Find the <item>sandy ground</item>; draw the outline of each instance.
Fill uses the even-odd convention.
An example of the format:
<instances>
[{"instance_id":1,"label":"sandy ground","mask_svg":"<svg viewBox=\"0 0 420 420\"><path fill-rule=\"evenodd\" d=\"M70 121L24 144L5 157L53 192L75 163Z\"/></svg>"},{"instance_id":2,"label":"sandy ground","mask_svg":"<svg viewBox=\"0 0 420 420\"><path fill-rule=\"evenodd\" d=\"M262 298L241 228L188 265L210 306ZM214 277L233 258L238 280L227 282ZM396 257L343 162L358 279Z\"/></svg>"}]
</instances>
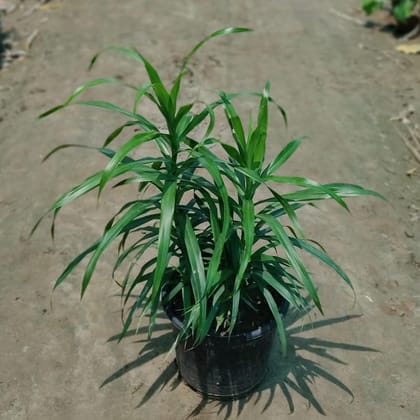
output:
<instances>
[{"instance_id":1,"label":"sandy ground","mask_svg":"<svg viewBox=\"0 0 420 420\"><path fill-rule=\"evenodd\" d=\"M3 31L11 31L22 49L28 36L38 30L28 56L0 70L0 288L0 420L77 419L154 419L277 418L318 419L325 414L333 419L416 419L420 412L419 322L420 292L420 213L419 170L410 177L405 174L417 165L394 129L407 130L400 122L389 120L410 105L420 111L420 56L405 56L393 51L396 41L388 34L365 28L330 12L331 7L359 19L356 0L207 1L129 0L52 1L49 6L24 15L36 3L25 0L22 7L3 17ZM303 214L303 222L310 236L318 239L353 278L357 298L331 273L315 263L310 263L324 300L325 316L289 313L289 355L284 360L274 351L267 379L250 398L232 404L204 401L177 379L172 355L165 354L171 342L168 323L163 316L156 340L148 344L143 334L129 336L119 345L113 338L120 328L118 290L109 277L110 259L103 260L84 302L79 302L80 271L55 293L50 307L52 283L65 264L100 232L103 221L131 194L129 190L116 194L105 194L98 209L93 195L64 210L58 222L56 242L50 242L48 221L28 240L30 228L56 196L105 163L102 157L70 149L41 165L41 159L52 147L65 142L99 145L120 119L107 113L74 107L40 122L35 119L41 111L62 101L79 84L93 77L118 75L138 83L145 81L144 70L115 54L103 57L90 75L86 70L90 57L105 45L137 46L162 72L169 81L180 59L194 42L214 30L231 25L251 26L256 32L212 41L193 61L187 97L208 100L219 88L229 91L261 89L268 78L274 94L288 111L290 124L287 132L273 114L270 150L274 152L291 137L304 134L310 137L284 172L326 181L356 182L385 194L389 202L369 198L352 200L350 216L331 203ZM130 104L126 93L118 90L99 88L84 97L109 99L121 105ZM420 123L418 112L409 118Z\"/></svg>"}]
</instances>

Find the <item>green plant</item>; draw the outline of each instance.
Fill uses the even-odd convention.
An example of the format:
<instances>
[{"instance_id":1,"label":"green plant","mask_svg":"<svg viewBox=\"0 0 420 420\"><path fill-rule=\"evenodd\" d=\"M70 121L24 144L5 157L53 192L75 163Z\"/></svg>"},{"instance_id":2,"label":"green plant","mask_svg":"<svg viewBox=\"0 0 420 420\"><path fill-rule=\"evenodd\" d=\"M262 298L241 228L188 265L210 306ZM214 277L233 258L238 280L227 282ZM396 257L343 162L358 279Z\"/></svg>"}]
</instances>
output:
<instances>
[{"instance_id":1,"label":"green plant","mask_svg":"<svg viewBox=\"0 0 420 420\"><path fill-rule=\"evenodd\" d=\"M390 4L392 13L396 20L401 23L405 22L413 13L415 9L418 2L417 0L391 0ZM385 4L389 2L386 0L363 0L362 5L363 10L368 14L370 14L385 7Z\"/></svg>"},{"instance_id":2,"label":"green plant","mask_svg":"<svg viewBox=\"0 0 420 420\"><path fill-rule=\"evenodd\" d=\"M56 215L64 205L95 189L99 196L108 183L117 181L116 186L136 183L141 196L125 203L107 224L101 237L72 261L58 278L54 287L59 286L83 259L88 258L81 287L83 297L102 253L119 238L119 244L113 274L126 263L126 272L120 282L124 319L121 337L126 333L135 316L149 315L149 331L151 335L160 304L162 290L168 287L167 301L179 299L183 308L184 327L178 338L193 336L195 343L200 343L210 331L224 333L235 332L240 318L246 313L258 323L262 313L269 312L276 322L285 348L286 342L283 324L278 305L280 299L285 299L297 309L307 306L306 294L322 312L316 287L298 251L305 251L331 267L351 287L349 278L318 244L305 238L295 212L311 202L330 198L346 209L345 197L379 194L355 185L338 183L320 184L305 177L277 175L278 171L299 147L304 138L293 139L270 161L266 162L266 144L269 104L274 104L286 122L286 113L270 98L268 82L262 93L220 93L217 100L193 112L194 103L178 105L178 97L189 60L204 43L216 36L250 30L245 28L227 28L213 33L197 44L185 58L172 87L168 90L153 65L135 49L112 47L106 49L121 53L139 62L145 67L150 81L139 87L123 84L134 90L133 110L123 109L111 103L102 101L75 101L76 97L88 88L105 83L124 83L116 79L95 79L76 89L66 102L43 113L42 118L74 103L117 112L130 119L115 129L97 150L110 159L104 169L92 175L61 196L47 212L53 213L52 232ZM250 118L247 131L232 102L244 96L255 97L260 101L256 121ZM144 99L155 105L167 123L162 131L151 121L137 111L139 102ZM217 108L222 107L234 141L212 136ZM130 158L130 153L152 142L158 147L159 157ZM112 142L130 127L139 130L115 150L109 148ZM286 184L300 187L296 192L281 193L277 187ZM203 124L207 124L204 136L193 136ZM154 257L142 260L146 251L154 248ZM256 199L259 190L265 191L265 198ZM53 150L47 157L58 150L72 145L62 145ZM289 219L285 226L280 217ZM97 59L97 54L91 62L91 67ZM217 147L222 153L214 153Z\"/></svg>"}]
</instances>

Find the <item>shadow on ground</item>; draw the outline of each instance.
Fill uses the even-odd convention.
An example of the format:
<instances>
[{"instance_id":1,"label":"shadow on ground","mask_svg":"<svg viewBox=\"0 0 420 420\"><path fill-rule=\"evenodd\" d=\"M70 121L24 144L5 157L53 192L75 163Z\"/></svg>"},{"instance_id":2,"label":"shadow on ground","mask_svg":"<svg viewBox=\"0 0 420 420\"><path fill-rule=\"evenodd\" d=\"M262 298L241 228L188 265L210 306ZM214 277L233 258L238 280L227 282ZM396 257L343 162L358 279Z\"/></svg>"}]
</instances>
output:
<instances>
[{"instance_id":1,"label":"shadow on ground","mask_svg":"<svg viewBox=\"0 0 420 420\"><path fill-rule=\"evenodd\" d=\"M322 379L339 388L353 400L353 394L349 387L338 378L327 371L321 364L313 359L331 361L346 366L346 362L335 356L332 352L337 349L350 351L369 352L378 352L378 350L363 346L347 343L336 342L313 337L301 337L300 334L327 326L344 323L362 315L350 315L341 317L325 319L301 325L295 325L313 309L309 307L307 311L290 310L286 318L288 342L288 352L286 357L278 357L279 351L279 342L274 350L270 364L270 370L262 384L250 396L234 401L215 401L204 397L188 416L191 418L197 416L210 404L218 410L217 416L223 416L226 420L234 412L238 415L242 412L246 405L251 403L256 404L264 397L266 399L262 412L268 408L276 395L280 391L286 400L291 414L296 410L293 397L296 393L307 400L309 406L313 406L320 414L326 415L321 403L311 389L316 380ZM163 333L152 341L140 340L135 343L147 342L145 346L137 358L116 371L103 382L101 387L119 378L129 371L138 367L169 351L173 342L173 335L170 324L163 324L157 327ZM182 383L174 360L158 377L149 388L137 407L140 407L166 386L170 386L171 391L176 388ZM110 337L109 341L118 340L118 335ZM134 336L136 331L130 331L128 335ZM146 332L140 330L140 334Z\"/></svg>"},{"instance_id":2,"label":"shadow on ground","mask_svg":"<svg viewBox=\"0 0 420 420\"><path fill-rule=\"evenodd\" d=\"M143 339L135 340L133 344L141 344L146 343L140 352L137 358L123 366L103 381L101 388L119 378L128 372L143 365L161 355L169 352L174 341L174 337L170 323L161 324L155 325L153 340ZM171 389L175 389L181 382L175 362L174 360L157 378L156 380L148 390L138 406L139 407L149 400L153 395L171 382ZM138 330L134 329L127 332L123 340L134 336L147 337L147 327L143 327ZM120 340L120 333L109 338L108 342ZM167 320L166 315L161 315L161 318Z\"/></svg>"},{"instance_id":3,"label":"shadow on ground","mask_svg":"<svg viewBox=\"0 0 420 420\"><path fill-rule=\"evenodd\" d=\"M7 32L3 32L1 17L0 15L0 70L3 66L3 64L5 59L6 51L10 49L10 43L8 42L10 34Z\"/></svg>"},{"instance_id":4,"label":"shadow on ground","mask_svg":"<svg viewBox=\"0 0 420 420\"><path fill-rule=\"evenodd\" d=\"M411 16L403 23L398 23L393 19L391 13L388 19L380 21L367 20L364 25L367 29L372 29L391 34L397 39L401 38L404 40L411 39L417 37L420 33L420 16L416 15Z\"/></svg>"}]
</instances>

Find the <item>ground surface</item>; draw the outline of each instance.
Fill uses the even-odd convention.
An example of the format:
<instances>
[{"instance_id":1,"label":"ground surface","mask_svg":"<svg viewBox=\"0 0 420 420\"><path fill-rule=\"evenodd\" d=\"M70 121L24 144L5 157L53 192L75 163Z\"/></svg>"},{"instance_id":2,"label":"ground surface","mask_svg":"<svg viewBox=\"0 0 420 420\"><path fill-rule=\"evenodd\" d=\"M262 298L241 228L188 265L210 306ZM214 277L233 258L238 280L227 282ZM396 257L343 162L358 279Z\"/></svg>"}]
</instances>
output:
<instances>
[{"instance_id":1,"label":"ground surface","mask_svg":"<svg viewBox=\"0 0 420 420\"><path fill-rule=\"evenodd\" d=\"M3 31L9 31L21 46L38 29L28 56L0 70L0 335L0 419L80 419L159 419L212 418L318 419L325 413L332 419L416 419L420 410L419 320L420 296L420 187L420 169L410 177L405 174L417 165L394 129L406 130L400 122L389 120L410 105L420 111L420 56L403 56L393 50L396 42L389 34L364 28L331 12L330 7L358 19L357 0L281 1L146 1L79 0L45 3L50 6L26 13L36 3L25 0L22 7L3 17ZM145 72L118 55L103 57L91 75L85 70L91 56L105 45L138 46L170 80L181 57L196 40L221 27L234 25L251 26L256 32L213 41L194 58L188 96L208 100L218 88L229 91L261 89L267 79L271 81L273 93L289 112L288 132L272 117L273 136L270 145L273 153L292 136L305 134L311 137L284 171L324 181L348 181L378 190L388 198L388 202L368 198L351 200L351 216L329 203L302 215L309 236L319 239L352 277L357 298L323 267L311 263L325 305L325 319L314 313L300 318L288 315L290 353L285 361L275 352L267 379L249 399L229 404L204 401L177 379L172 356L165 357L170 340L167 322L163 318L159 339L152 344L145 343L143 335L129 337L118 345L112 338L120 330L118 292L109 277L110 260L104 259L84 302L79 301L80 272L54 294L52 309L49 302L53 281L65 264L102 230L102 223L130 193L106 194L97 209L94 196L64 210L58 222L56 243L52 244L47 223L28 241L28 231L56 196L105 163L100 156L69 150L41 165L41 158L55 145L72 142L98 146L120 119L105 112L75 108L39 122L34 119L41 111L64 100L74 87L93 77L119 75L142 84ZM124 105L129 103L124 91L99 89L85 96L107 98ZM416 112L410 118L420 120Z\"/></svg>"}]
</instances>

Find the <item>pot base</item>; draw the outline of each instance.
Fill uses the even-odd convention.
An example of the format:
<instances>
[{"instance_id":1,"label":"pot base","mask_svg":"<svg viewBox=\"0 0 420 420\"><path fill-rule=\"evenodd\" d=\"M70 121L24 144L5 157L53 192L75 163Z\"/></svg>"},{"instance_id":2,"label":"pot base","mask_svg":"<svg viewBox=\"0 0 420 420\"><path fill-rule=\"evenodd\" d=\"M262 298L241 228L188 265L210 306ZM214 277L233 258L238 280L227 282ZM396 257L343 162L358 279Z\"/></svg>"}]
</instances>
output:
<instances>
[{"instance_id":1,"label":"pot base","mask_svg":"<svg viewBox=\"0 0 420 420\"><path fill-rule=\"evenodd\" d=\"M263 376L259 382L253 385L249 388L240 393L232 395L220 394L213 394L206 392L194 387L192 384L188 383L185 379L181 374L176 359L175 360L175 364L178 370L179 376L184 384L190 388L193 391L199 394L203 397L219 401L232 401L241 399L246 397L258 388L259 385L263 382L269 371L268 367Z\"/></svg>"},{"instance_id":2,"label":"pot base","mask_svg":"<svg viewBox=\"0 0 420 420\"><path fill-rule=\"evenodd\" d=\"M212 399L225 400L239 399L252 392L264 379L268 371L268 361L276 331L274 326L270 326L259 336L251 339L244 334L230 337L209 336L198 346L190 349L186 348L184 342L178 345L176 351L176 362L182 379L194 390Z\"/></svg>"}]
</instances>

